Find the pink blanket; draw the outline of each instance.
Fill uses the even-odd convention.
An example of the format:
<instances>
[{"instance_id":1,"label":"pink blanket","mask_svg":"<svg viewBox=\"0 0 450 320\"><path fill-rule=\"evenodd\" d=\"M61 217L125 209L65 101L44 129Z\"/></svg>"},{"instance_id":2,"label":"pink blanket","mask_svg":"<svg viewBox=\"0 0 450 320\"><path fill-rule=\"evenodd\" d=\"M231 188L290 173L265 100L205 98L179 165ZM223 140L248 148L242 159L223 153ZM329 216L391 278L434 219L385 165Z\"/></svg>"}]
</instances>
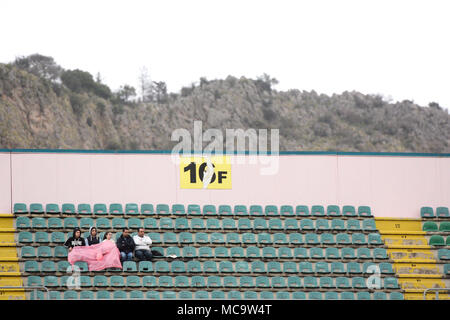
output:
<instances>
[{"instance_id":1,"label":"pink blanket","mask_svg":"<svg viewBox=\"0 0 450 320\"><path fill-rule=\"evenodd\" d=\"M85 261L88 265L89 271L97 271L102 270L108 268L118 268L122 269L119 251L117 247L114 242L108 240L95 245L87 246L80 246L74 247L68 255L68 260L71 265L78 261Z\"/></svg>"}]
</instances>

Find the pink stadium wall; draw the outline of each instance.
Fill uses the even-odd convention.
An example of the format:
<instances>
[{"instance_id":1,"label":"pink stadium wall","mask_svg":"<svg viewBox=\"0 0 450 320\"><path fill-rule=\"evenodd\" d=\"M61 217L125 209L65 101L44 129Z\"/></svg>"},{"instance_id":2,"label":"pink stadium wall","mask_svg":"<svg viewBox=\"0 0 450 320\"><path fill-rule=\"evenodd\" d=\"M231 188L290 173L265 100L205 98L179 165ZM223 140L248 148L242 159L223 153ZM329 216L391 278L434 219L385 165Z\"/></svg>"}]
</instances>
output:
<instances>
[{"instance_id":1,"label":"pink stadium wall","mask_svg":"<svg viewBox=\"0 0 450 320\"><path fill-rule=\"evenodd\" d=\"M34 202L43 203L122 203L133 202L137 203L198 204L229 204L294 205L301 204L310 205L370 205L374 215L380 217L403 217L418 218L421 206L450 206L450 157L373 156L313 155L280 155L279 160L279 171L277 175L260 176L260 169L268 166L259 164L232 164L232 190L212 190L180 189L178 166L171 161L171 156L167 154L113 154L33 153L0 153L0 212L11 212L12 204L19 202L30 204Z\"/></svg>"}]
</instances>

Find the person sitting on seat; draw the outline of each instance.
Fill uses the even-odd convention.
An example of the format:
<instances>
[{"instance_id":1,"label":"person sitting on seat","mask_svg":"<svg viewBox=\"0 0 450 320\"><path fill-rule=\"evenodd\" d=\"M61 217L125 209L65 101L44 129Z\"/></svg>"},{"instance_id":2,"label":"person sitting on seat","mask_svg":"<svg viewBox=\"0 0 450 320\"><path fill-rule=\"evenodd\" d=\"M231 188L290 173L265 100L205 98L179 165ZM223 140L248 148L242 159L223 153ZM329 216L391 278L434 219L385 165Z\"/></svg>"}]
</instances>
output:
<instances>
[{"instance_id":1,"label":"person sitting on seat","mask_svg":"<svg viewBox=\"0 0 450 320\"><path fill-rule=\"evenodd\" d=\"M85 246L86 244L85 238L81 237L81 230L79 227L75 227L73 232L73 236L67 239L67 240L64 244L65 247L67 247L69 252L71 252L73 248L73 247L80 246Z\"/></svg>"},{"instance_id":2,"label":"person sitting on seat","mask_svg":"<svg viewBox=\"0 0 450 320\"><path fill-rule=\"evenodd\" d=\"M120 252L120 257L122 262L125 261L129 261L133 260L133 252L136 246L134 241L132 237L130 236L128 228L124 228L122 234L117 241L117 246Z\"/></svg>"},{"instance_id":3,"label":"person sitting on seat","mask_svg":"<svg viewBox=\"0 0 450 320\"><path fill-rule=\"evenodd\" d=\"M150 247L152 243L152 242L151 238L144 233L144 228L140 228L139 227L138 234L133 237L133 239L136 245L135 255L138 260L140 261L144 260L149 261L151 261L152 257L153 257L152 252Z\"/></svg>"},{"instance_id":4,"label":"person sitting on seat","mask_svg":"<svg viewBox=\"0 0 450 320\"><path fill-rule=\"evenodd\" d=\"M86 245L88 246L100 243L100 240L97 235L97 228L95 227L90 227L89 231L89 235L86 239Z\"/></svg>"}]
</instances>

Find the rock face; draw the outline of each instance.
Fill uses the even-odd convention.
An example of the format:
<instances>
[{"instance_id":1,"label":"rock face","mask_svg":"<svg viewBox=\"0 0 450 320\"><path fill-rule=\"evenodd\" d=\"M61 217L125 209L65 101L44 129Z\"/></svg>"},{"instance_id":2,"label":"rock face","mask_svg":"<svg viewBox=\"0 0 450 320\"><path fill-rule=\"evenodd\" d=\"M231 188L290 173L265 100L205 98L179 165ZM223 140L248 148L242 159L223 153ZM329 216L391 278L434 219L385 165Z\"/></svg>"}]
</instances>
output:
<instances>
[{"instance_id":1,"label":"rock face","mask_svg":"<svg viewBox=\"0 0 450 320\"><path fill-rule=\"evenodd\" d=\"M119 104L89 92L75 93L62 85L36 76L11 65L0 64L0 148L109 149L171 149L177 142L170 141L172 130L183 127L192 133L194 120L202 121L203 131L212 128L222 130L224 138L226 129L280 129L280 150L319 150L377 152L423 152L450 153L450 115L435 104L430 107L421 107L410 101L391 103L384 101L378 96L366 95L356 92L346 92L332 96L296 90L282 92L272 89L269 83L251 79L228 77L224 80L203 81L183 94L170 94L165 103L147 103Z\"/></svg>"}]
</instances>

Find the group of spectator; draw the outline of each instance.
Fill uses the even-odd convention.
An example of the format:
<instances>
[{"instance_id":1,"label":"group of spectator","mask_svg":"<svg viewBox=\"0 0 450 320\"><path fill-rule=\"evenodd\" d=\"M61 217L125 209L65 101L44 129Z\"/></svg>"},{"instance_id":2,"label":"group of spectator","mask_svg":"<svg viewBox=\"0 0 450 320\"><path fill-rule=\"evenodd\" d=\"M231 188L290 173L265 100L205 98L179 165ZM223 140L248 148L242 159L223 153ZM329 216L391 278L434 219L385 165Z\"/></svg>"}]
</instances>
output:
<instances>
[{"instance_id":1,"label":"group of spectator","mask_svg":"<svg viewBox=\"0 0 450 320\"><path fill-rule=\"evenodd\" d=\"M119 250L121 262L133 260L135 256L140 261L147 260L145 261L150 261L153 256L151 248L152 242L151 238L149 236L145 235L144 228L139 228L138 234L133 237L131 237L129 228L124 228L122 234L117 240L116 245ZM81 235L81 229L77 227L73 232L73 236L68 239L67 240L64 245L68 248L69 252L72 251L73 247L80 246L89 246L99 244L100 240L97 233L97 229L94 227L89 228L89 235L85 240ZM112 232L109 231L104 234L102 241L114 241L112 238Z\"/></svg>"}]
</instances>

